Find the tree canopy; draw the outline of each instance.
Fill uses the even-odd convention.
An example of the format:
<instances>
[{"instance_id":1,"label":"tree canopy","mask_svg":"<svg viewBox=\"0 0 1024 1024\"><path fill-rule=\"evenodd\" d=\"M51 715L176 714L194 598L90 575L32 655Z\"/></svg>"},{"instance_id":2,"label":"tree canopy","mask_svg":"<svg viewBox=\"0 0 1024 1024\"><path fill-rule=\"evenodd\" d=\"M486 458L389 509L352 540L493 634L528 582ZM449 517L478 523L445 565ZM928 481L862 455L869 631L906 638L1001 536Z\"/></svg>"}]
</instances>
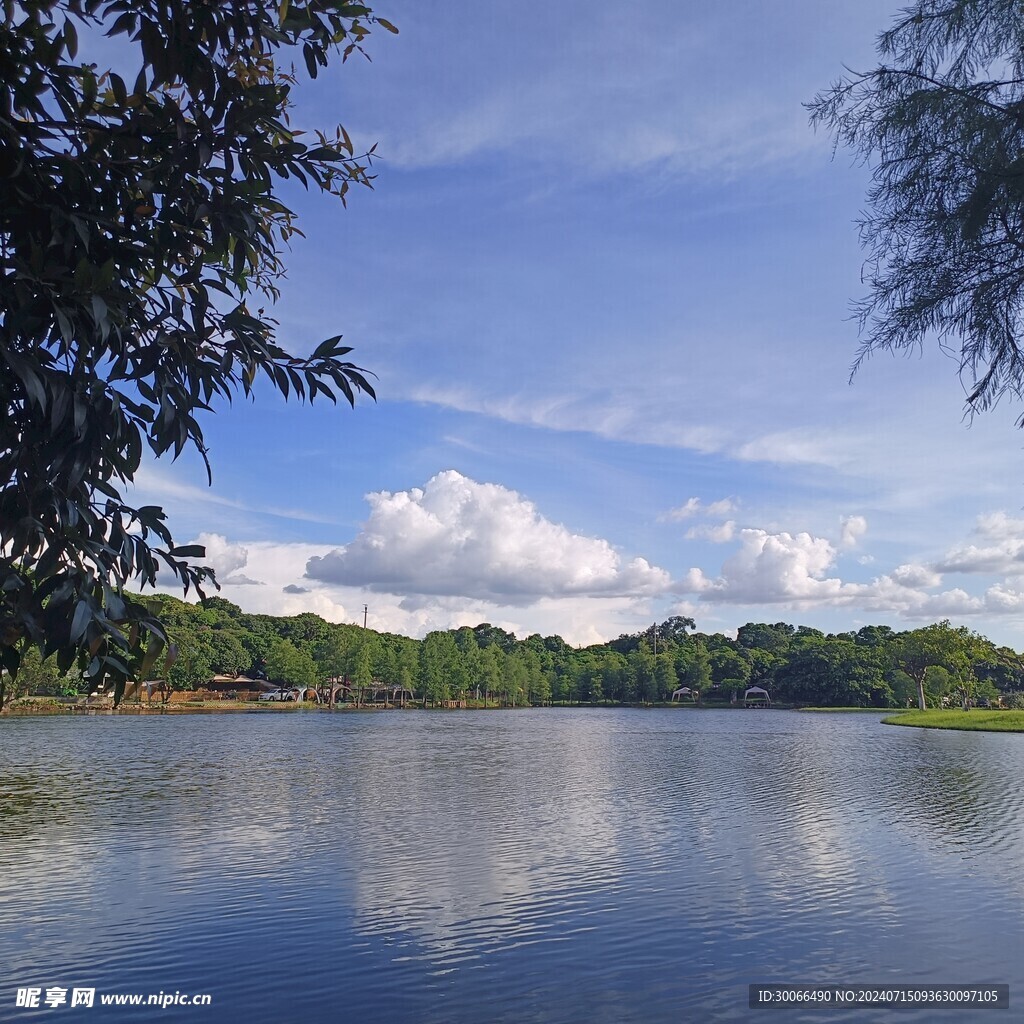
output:
<instances>
[{"instance_id":1,"label":"tree canopy","mask_svg":"<svg viewBox=\"0 0 1024 1024\"><path fill-rule=\"evenodd\" d=\"M186 592L212 578L200 546L176 546L162 508L130 505L122 496L148 449L157 457L196 450L210 469L199 416L225 400L252 394L259 376L285 397L353 401L374 390L339 338L308 339L308 356L292 355L278 343L269 313L284 272L282 249L300 229L279 192L290 179L344 201L352 185L370 185L370 154L358 154L344 127L303 133L289 123L295 58L313 79L332 56L358 53L374 25L396 30L364 5L333 0L237 0L196 4L177 0L30 0L4 4L0 25L0 397L5 413L0 429L0 665L14 675L24 651L34 644L65 671L76 661L94 677L109 676L119 690L128 676L150 671L165 639L158 614L123 588L155 584L159 570L176 576ZM98 65L86 50L115 63Z\"/></svg>"},{"instance_id":2,"label":"tree canopy","mask_svg":"<svg viewBox=\"0 0 1024 1024\"><path fill-rule=\"evenodd\" d=\"M1024 701L1024 658L948 621L900 632L883 626L836 634L779 623L746 623L738 637L676 630L674 639L660 639L654 654L650 627L632 636L636 644L625 654L618 649L623 638L577 650L557 637L530 636L522 640L503 630L507 643L477 644L477 627L432 631L421 640L347 624L331 623L310 612L288 617L246 613L223 598L210 599L204 607L161 594L160 618L182 655L170 666L156 665L152 678L162 679L170 690L204 690L215 675L241 676L237 689L248 690L248 678L266 679L285 685L317 686L324 701L333 701L342 682L351 701L371 700L373 691L398 687L429 703L455 699L505 705L666 703L681 685L699 692L700 703L721 707L740 700L749 684L764 687L781 704L886 708L908 706L915 698L929 706L1000 699L1012 704ZM77 692L89 681L61 675L52 658L44 662L34 650L28 653L13 697L30 691L40 695ZM658 624L659 636L672 630L672 622ZM775 642L783 635L791 638L784 651ZM754 642L754 637L776 648L770 651Z\"/></svg>"},{"instance_id":3,"label":"tree canopy","mask_svg":"<svg viewBox=\"0 0 1024 1024\"><path fill-rule=\"evenodd\" d=\"M970 410L986 409L1005 395L1024 396L1024 361L1021 350L1024 304L1024 20L1016 0L917 0L879 40L880 64L871 71L848 74L811 103L812 121L830 128L838 144L849 147L871 165L873 177L860 230L868 255L864 276L871 290L858 307L864 338L858 362L875 350L906 351L936 338L957 354Z\"/></svg>"}]
</instances>

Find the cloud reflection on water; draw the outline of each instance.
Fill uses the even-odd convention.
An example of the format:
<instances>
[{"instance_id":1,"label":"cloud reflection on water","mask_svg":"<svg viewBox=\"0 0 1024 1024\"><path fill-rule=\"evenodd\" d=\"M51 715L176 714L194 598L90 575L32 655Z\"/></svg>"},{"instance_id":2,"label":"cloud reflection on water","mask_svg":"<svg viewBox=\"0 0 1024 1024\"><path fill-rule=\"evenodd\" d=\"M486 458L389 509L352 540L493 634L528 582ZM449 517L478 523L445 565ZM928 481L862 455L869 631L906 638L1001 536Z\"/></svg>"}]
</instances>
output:
<instances>
[{"instance_id":1,"label":"cloud reflection on water","mask_svg":"<svg viewBox=\"0 0 1024 1024\"><path fill-rule=\"evenodd\" d=\"M261 1020L280 1010L278 976L258 966L283 951L299 953L310 966L299 998L314 1008L343 991L353 1013L396 998L408 1008L395 1019L430 1019L430 1011L468 1022L484 997L499 1007L563 1007L569 1020L643 1001L649 1019L668 1019L663 1007L698 1006L706 1019L735 1020L730 986L760 978L927 980L929 970L992 973L1024 983L1005 937L1019 933L1024 856L1018 842L1024 805L1006 779L1024 768L1018 737L925 734L880 726L874 717L756 712L545 710L504 713L309 714L194 718L57 720L1 723L0 858L0 953L11 970L99 975L120 985L207 983Z\"/></svg>"}]
</instances>

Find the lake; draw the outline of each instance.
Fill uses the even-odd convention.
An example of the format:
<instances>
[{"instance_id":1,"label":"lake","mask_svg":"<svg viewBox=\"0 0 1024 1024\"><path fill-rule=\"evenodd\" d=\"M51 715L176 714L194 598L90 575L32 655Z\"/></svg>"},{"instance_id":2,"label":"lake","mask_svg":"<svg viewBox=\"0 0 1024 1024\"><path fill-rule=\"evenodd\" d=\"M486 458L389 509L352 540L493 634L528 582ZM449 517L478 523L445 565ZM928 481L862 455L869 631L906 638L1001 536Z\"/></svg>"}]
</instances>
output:
<instances>
[{"instance_id":1,"label":"lake","mask_svg":"<svg viewBox=\"0 0 1024 1024\"><path fill-rule=\"evenodd\" d=\"M0 719L0 1019L431 1022L1006 1021L1024 1002L1024 735L929 731L881 726L878 715L683 709L540 709L480 712L272 713ZM750 1010L747 985L765 982L1010 984L1010 1010ZM210 994L210 1007L100 1007L100 993ZM17 989L95 988L94 1007L16 1007Z\"/></svg>"}]
</instances>

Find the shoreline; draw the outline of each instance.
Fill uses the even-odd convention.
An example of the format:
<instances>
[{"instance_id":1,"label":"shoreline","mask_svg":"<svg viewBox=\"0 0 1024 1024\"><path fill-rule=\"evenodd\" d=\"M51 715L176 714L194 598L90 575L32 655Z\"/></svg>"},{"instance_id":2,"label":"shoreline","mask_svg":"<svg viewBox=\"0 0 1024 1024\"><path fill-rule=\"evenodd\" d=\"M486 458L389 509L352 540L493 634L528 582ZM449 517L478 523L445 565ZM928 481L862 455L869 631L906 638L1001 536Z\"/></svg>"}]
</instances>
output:
<instances>
[{"instance_id":1,"label":"shoreline","mask_svg":"<svg viewBox=\"0 0 1024 1024\"><path fill-rule=\"evenodd\" d=\"M0 718L64 715L139 715L227 713L253 713L340 712L415 711L439 712L450 711L516 711L544 708L565 708L577 710L597 710L624 709L628 710L673 709L692 711L721 710L802 710L786 706L771 708L746 708L725 703L688 704L664 702L654 703L555 703L540 705L500 705L492 701L487 703L470 700L462 707L425 706L421 700L399 704L373 704L365 705L339 704L332 707L312 701L299 702L214 700L210 701L177 701L166 703L125 701L115 709L110 702L89 704L83 702L50 698L22 698L0 712ZM889 709L863 709L884 713Z\"/></svg>"},{"instance_id":2,"label":"shoreline","mask_svg":"<svg viewBox=\"0 0 1024 1024\"><path fill-rule=\"evenodd\" d=\"M467 711L518 711L535 709L530 705L505 706L470 702L464 707L423 706L422 701L404 705L339 705L332 707L312 702L184 701L163 704L126 702L115 709L110 703L88 704L49 698L23 698L1 711L0 719L63 716L96 717L243 714L318 713L434 712ZM746 708L729 704L691 704L669 703L643 704L617 704L562 703L538 706L582 710L641 710L672 709L682 711L743 710L770 711L777 710L809 713L872 714L880 716L880 724L937 730L1024 733L1024 711L972 709L968 712L958 709L902 710L879 708L774 706L770 708Z\"/></svg>"}]
</instances>

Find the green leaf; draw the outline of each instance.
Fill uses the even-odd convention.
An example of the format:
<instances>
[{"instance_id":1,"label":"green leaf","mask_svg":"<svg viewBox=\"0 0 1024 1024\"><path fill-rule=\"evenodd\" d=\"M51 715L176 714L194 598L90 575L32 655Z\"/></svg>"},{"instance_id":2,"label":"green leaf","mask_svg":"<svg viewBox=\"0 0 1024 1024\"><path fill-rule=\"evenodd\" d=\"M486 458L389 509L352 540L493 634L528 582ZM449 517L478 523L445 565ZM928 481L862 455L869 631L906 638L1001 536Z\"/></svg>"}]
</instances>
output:
<instances>
[{"instance_id":1,"label":"green leaf","mask_svg":"<svg viewBox=\"0 0 1024 1024\"><path fill-rule=\"evenodd\" d=\"M336 335L321 342L316 348L313 353L313 358L328 358L339 353L335 347L342 337L341 335ZM340 351L344 352L351 351L347 348Z\"/></svg>"},{"instance_id":2,"label":"green leaf","mask_svg":"<svg viewBox=\"0 0 1024 1024\"><path fill-rule=\"evenodd\" d=\"M80 642L84 635L88 625L92 618L92 611L89 602L84 599L80 599L76 606L70 630L69 639L72 644L76 644Z\"/></svg>"},{"instance_id":3,"label":"green leaf","mask_svg":"<svg viewBox=\"0 0 1024 1024\"><path fill-rule=\"evenodd\" d=\"M349 348L333 337L311 358L294 357L277 343L275 320L257 307L284 276L286 243L301 227L278 193L297 181L331 196L368 179L364 168L337 163L354 149L344 128L308 147L291 123L293 76L276 77L270 55L281 71L302 57L312 78L340 56L330 41L338 34L359 45L374 24L369 6L332 0L279 0L262 8L228 3L133 4L124 0L8 3L6 70L10 153L3 154L6 287L2 313L8 398L0 420L0 450L11 487L0 491L0 517L7 525L2 554L28 574L3 595L2 634L30 640L65 666L94 659L93 671L125 669L115 661L136 644L117 629L146 638L162 627L120 587L154 583L166 557L187 593L212 575L187 559L206 557L200 545L175 546L164 512L154 505L133 510L120 497L141 466L143 448L176 456L191 446L207 461L199 413L252 388L263 371L286 395L334 397ZM88 26L90 44L122 35L141 58L132 93L119 73L92 63L80 63L79 19Z\"/></svg>"},{"instance_id":4,"label":"green leaf","mask_svg":"<svg viewBox=\"0 0 1024 1024\"><path fill-rule=\"evenodd\" d=\"M179 558L204 558L206 555L206 548L202 545L185 545L172 548L169 553L172 556Z\"/></svg>"},{"instance_id":5,"label":"green leaf","mask_svg":"<svg viewBox=\"0 0 1024 1024\"><path fill-rule=\"evenodd\" d=\"M137 23L137 15L130 12L120 14L107 34L111 36L126 32L133 31Z\"/></svg>"},{"instance_id":6,"label":"green leaf","mask_svg":"<svg viewBox=\"0 0 1024 1024\"><path fill-rule=\"evenodd\" d=\"M64 311L59 307L55 307L54 311L58 324L61 336L65 342L69 342L73 340L73 331L71 323Z\"/></svg>"},{"instance_id":7,"label":"green leaf","mask_svg":"<svg viewBox=\"0 0 1024 1024\"><path fill-rule=\"evenodd\" d=\"M111 89L117 104L123 106L127 101L127 88L122 78L118 75L112 72L110 78Z\"/></svg>"},{"instance_id":8,"label":"green leaf","mask_svg":"<svg viewBox=\"0 0 1024 1024\"><path fill-rule=\"evenodd\" d=\"M26 364L22 363L14 369L32 402L41 410L47 407L47 399L45 389L42 382L35 372Z\"/></svg>"},{"instance_id":9,"label":"green leaf","mask_svg":"<svg viewBox=\"0 0 1024 1024\"><path fill-rule=\"evenodd\" d=\"M154 637L150 642L139 668L138 677L141 680L145 680L152 672L152 670L160 654L164 649L165 644L162 638L158 637Z\"/></svg>"},{"instance_id":10,"label":"green leaf","mask_svg":"<svg viewBox=\"0 0 1024 1024\"><path fill-rule=\"evenodd\" d=\"M73 60L77 56L78 48L78 38L76 29L69 17L64 23L63 32L64 45L68 53L69 58Z\"/></svg>"}]
</instances>

